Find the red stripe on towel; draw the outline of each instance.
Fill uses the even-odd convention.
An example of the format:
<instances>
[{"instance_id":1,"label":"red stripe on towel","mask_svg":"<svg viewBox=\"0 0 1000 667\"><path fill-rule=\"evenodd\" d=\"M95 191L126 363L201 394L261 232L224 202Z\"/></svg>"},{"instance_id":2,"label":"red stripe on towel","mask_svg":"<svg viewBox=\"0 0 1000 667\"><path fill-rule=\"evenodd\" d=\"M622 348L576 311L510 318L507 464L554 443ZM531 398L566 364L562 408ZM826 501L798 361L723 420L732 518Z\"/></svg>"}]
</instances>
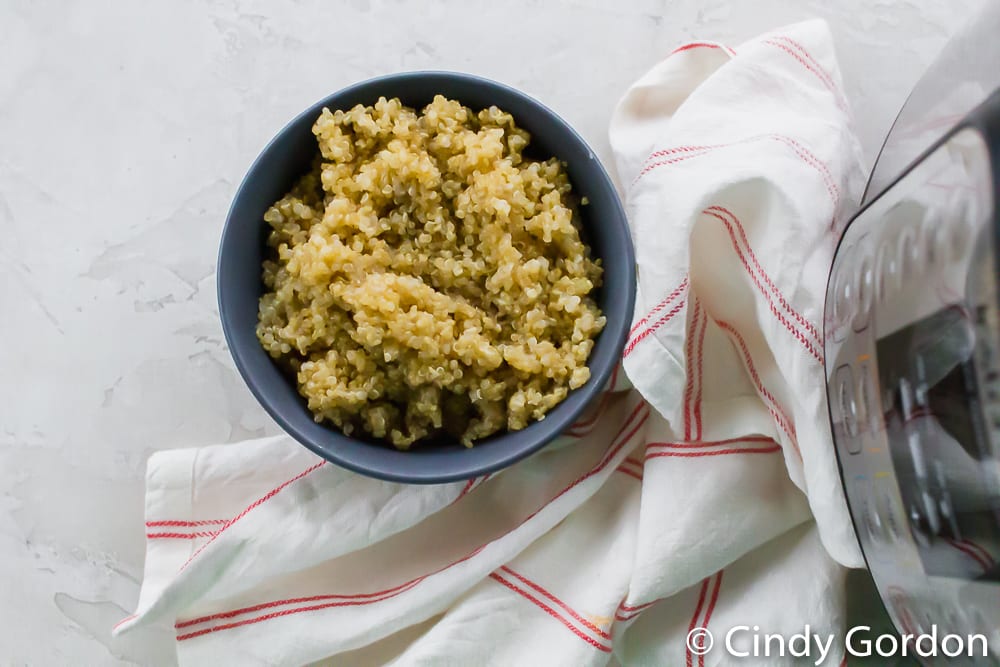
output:
<instances>
[{"instance_id":1,"label":"red stripe on towel","mask_svg":"<svg viewBox=\"0 0 1000 667\"><path fill-rule=\"evenodd\" d=\"M724 214L735 224L735 228L747 252L747 256L761 278L778 300L782 307L791 316L808 332L814 337L817 342L823 342L818 329L813 323L796 311L769 277L757 258L749 242L744 226L740 220L732 211L720 206L712 206L705 210Z\"/></svg>"},{"instance_id":2,"label":"red stripe on towel","mask_svg":"<svg viewBox=\"0 0 1000 667\"><path fill-rule=\"evenodd\" d=\"M816 67L822 79L831 87L835 87L835 83L832 77L823 67L801 43L785 35L779 35L772 38L772 39L785 42L797 50Z\"/></svg>"},{"instance_id":3,"label":"red stripe on towel","mask_svg":"<svg viewBox=\"0 0 1000 667\"><path fill-rule=\"evenodd\" d=\"M686 275L679 285L662 300L654 306L648 314L637 322L630 330L630 336L634 334L644 326L650 319L656 315L668 305L687 288L689 279Z\"/></svg>"},{"instance_id":4,"label":"red stripe on towel","mask_svg":"<svg viewBox=\"0 0 1000 667\"><path fill-rule=\"evenodd\" d=\"M646 449L658 447L685 448L704 448L730 444L747 443L770 443L774 442L773 438L762 436L747 436L714 441L688 441L666 442L650 442L646 444Z\"/></svg>"},{"instance_id":5,"label":"red stripe on towel","mask_svg":"<svg viewBox=\"0 0 1000 667\"><path fill-rule=\"evenodd\" d=\"M780 49L790 55L809 71L814 74L827 89L831 92L838 107L842 110L846 111L846 106L839 92L828 78L825 72L820 68L812 64L801 55L787 45L781 42L770 39L762 43L774 46Z\"/></svg>"},{"instance_id":6,"label":"red stripe on towel","mask_svg":"<svg viewBox=\"0 0 1000 667\"><path fill-rule=\"evenodd\" d=\"M690 42L682 45L674 49L669 55L673 55L682 52L690 50L703 48L710 49L717 49L722 50L731 55L735 55L736 51L732 48L722 44L711 42Z\"/></svg>"},{"instance_id":7,"label":"red stripe on towel","mask_svg":"<svg viewBox=\"0 0 1000 667\"><path fill-rule=\"evenodd\" d=\"M576 626L558 613L553 609L533 596L525 590L517 586L512 582L500 576L495 572L488 575L509 589L517 593L544 611L552 617L560 622L577 636L599 650L610 653L612 649L607 645L586 634Z\"/></svg>"},{"instance_id":8,"label":"red stripe on towel","mask_svg":"<svg viewBox=\"0 0 1000 667\"><path fill-rule=\"evenodd\" d=\"M203 520L191 521L171 520L149 521L145 523L145 527L196 527L214 525L225 525L229 520L217 519L219 520Z\"/></svg>"},{"instance_id":9,"label":"red stripe on towel","mask_svg":"<svg viewBox=\"0 0 1000 667\"><path fill-rule=\"evenodd\" d=\"M215 536L217 532L200 532L185 533L169 532L155 532L146 534L146 539L192 539Z\"/></svg>"},{"instance_id":10,"label":"red stripe on towel","mask_svg":"<svg viewBox=\"0 0 1000 667\"><path fill-rule=\"evenodd\" d=\"M734 227L734 222L742 228L735 216L731 219L716 212L720 207L712 207L702 212L721 221L726 228L738 257L752 281L766 301L772 313L778 320L803 346L819 363L823 363L823 357L813 342L780 312L772 297L772 293L763 286L761 279L770 282L762 270L755 272L742 249ZM776 293L779 302L784 304L786 312L794 317L801 317L791 307L780 293ZM747 254L751 254L750 246L746 245Z\"/></svg>"},{"instance_id":11,"label":"red stripe on towel","mask_svg":"<svg viewBox=\"0 0 1000 667\"><path fill-rule=\"evenodd\" d=\"M558 598L547 590L506 565L499 568L507 574L514 577L523 583L544 596L561 608L573 618L602 638L610 640L611 635L584 618Z\"/></svg>"},{"instance_id":12,"label":"red stripe on towel","mask_svg":"<svg viewBox=\"0 0 1000 667\"><path fill-rule=\"evenodd\" d=\"M772 446L764 448L735 448L719 450L712 450L692 452L690 451L667 451L648 453L645 457L647 461L654 458L665 457L681 457L685 458L696 457L703 457L736 454L759 454L772 453L781 451L781 446L776 444Z\"/></svg>"},{"instance_id":13,"label":"red stripe on towel","mask_svg":"<svg viewBox=\"0 0 1000 667\"><path fill-rule=\"evenodd\" d=\"M627 475L641 482L643 479L643 475L627 468L620 466L615 470Z\"/></svg>"},{"instance_id":14,"label":"red stripe on towel","mask_svg":"<svg viewBox=\"0 0 1000 667\"><path fill-rule=\"evenodd\" d=\"M683 400L684 413L683 418L684 436L685 440L690 440L692 436L693 407L692 403L694 391L696 365L694 356L695 342L694 330L696 330L700 316L700 303L696 296L693 300L693 308L686 335L685 350L686 379Z\"/></svg>"},{"instance_id":15,"label":"red stripe on towel","mask_svg":"<svg viewBox=\"0 0 1000 667\"><path fill-rule=\"evenodd\" d=\"M626 346L623 353L623 358L627 357L634 349L636 345L667 323L684 307L685 300L682 300L673 307L669 312L664 315L646 330L639 334L630 342Z\"/></svg>"},{"instance_id":16,"label":"red stripe on towel","mask_svg":"<svg viewBox=\"0 0 1000 667\"><path fill-rule=\"evenodd\" d=\"M701 586L697 603L694 613L689 624L688 631L689 635L697 626L705 600L707 592L709 579L707 578L701 582ZM686 649L686 667L693 667L693 654L688 646Z\"/></svg>"},{"instance_id":17,"label":"red stripe on towel","mask_svg":"<svg viewBox=\"0 0 1000 667\"><path fill-rule=\"evenodd\" d=\"M696 357L697 372L698 376L697 391L694 400L694 409L695 437L700 440L703 436L702 420L701 416L704 374L704 340L707 327L707 311L702 306L701 315L701 325L699 329Z\"/></svg>"},{"instance_id":18,"label":"red stripe on towel","mask_svg":"<svg viewBox=\"0 0 1000 667\"><path fill-rule=\"evenodd\" d=\"M765 139L777 141L787 147L803 162L817 171L831 200L835 212L838 206L842 195L830 168L799 141L790 136L777 133L769 133L747 137L732 142L710 145L685 145L654 151L646 159L643 167L631 183L630 188L634 186L643 176L660 167L678 163L693 158L705 155L717 149L727 148ZM656 160L657 157L677 156L662 160Z\"/></svg>"},{"instance_id":19,"label":"red stripe on towel","mask_svg":"<svg viewBox=\"0 0 1000 667\"><path fill-rule=\"evenodd\" d=\"M324 460L311 466L297 475L279 485L260 498L256 501L252 503L236 516L225 524L222 527L218 532L213 535L211 539L194 552L180 568L180 570L184 570L196 557L220 535L234 524L245 516L254 509L270 500L291 484L305 477L314 471L328 463Z\"/></svg>"},{"instance_id":20,"label":"red stripe on towel","mask_svg":"<svg viewBox=\"0 0 1000 667\"><path fill-rule=\"evenodd\" d=\"M758 392L765 399L769 411L776 422L789 437L790 441L801 461L802 456L800 452L792 423L774 397L764 386L755 367L747 345L741 334L728 322L716 320L717 325L729 332L735 339L739 349L742 353L747 369Z\"/></svg>"},{"instance_id":21,"label":"red stripe on towel","mask_svg":"<svg viewBox=\"0 0 1000 667\"><path fill-rule=\"evenodd\" d=\"M486 548L483 544L465 556L435 571L422 575L400 585L372 593L348 595L327 595L277 600L179 622L175 624L175 628L181 629L215 620L229 619L245 614L286 605L322 600L337 600L327 603L281 610L260 616L206 628L178 635L176 641L183 641L210 633L244 626L287 615L338 607L363 605L389 599L406 591L430 577L472 558ZM595 467L572 482L519 523L513 530L523 525L556 500L584 481L603 471L611 461L636 435L649 417L649 408L645 402L640 402L628 416L599 463Z\"/></svg>"},{"instance_id":22,"label":"red stripe on towel","mask_svg":"<svg viewBox=\"0 0 1000 667\"><path fill-rule=\"evenodd\" d=\"M714 590L709 603L702 626L707 629L711 619L711 616L717 602L721 586L723 572L721 569L715 576ZM704 667L704 652L698 656L698 667Z\"/></svg>"}]
</instances>

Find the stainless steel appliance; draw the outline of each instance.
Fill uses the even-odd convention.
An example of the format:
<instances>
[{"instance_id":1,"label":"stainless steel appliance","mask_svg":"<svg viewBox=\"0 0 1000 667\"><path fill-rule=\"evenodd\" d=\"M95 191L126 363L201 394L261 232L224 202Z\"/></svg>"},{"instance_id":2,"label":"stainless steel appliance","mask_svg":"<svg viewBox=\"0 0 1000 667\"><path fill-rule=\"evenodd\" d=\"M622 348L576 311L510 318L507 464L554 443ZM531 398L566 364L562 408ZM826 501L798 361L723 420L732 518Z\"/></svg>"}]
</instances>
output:
<instances>
[{"instance_id":1,"label":"stainless steel appliance","mask_svg":"<svg viewBox=\"0 0 1000 667\"><path fill-rule=\"evenodd\" d=\"M899 633L920 634L936 626L939 634L981 634L988 638L991 657L920 658L926 664L1000 664L1000 300L1000 217L997 209L1000 175L1000 4L993 3L952 40L911 94L886 141L872 175L861 211L848 223L838 247L828 283L825 318L825 352L831 423L844 487L859 540L875 585Z\"/></svg>"}]
</instances>

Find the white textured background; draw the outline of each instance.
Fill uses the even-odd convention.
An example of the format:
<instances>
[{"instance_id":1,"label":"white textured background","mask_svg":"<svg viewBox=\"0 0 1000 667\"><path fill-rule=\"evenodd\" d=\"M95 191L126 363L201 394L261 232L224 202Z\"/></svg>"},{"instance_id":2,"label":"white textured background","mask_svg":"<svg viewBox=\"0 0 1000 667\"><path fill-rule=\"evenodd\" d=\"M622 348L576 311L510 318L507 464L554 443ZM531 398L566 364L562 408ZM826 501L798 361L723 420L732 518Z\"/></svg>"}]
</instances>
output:
<instances>
[{"instance_id":1,"label":"white textured background","mask_svg":"<svg viewBox=\"0 0 1000 667\"><path fill-rule=\"evenodd\" d=\"M286 121L317 99L356 80L394 71L431 68L464 70L501 80L538 97L575 125L607 161L606 127L613 105L629 83L680 42L702 37L737 44L755 33L801 19L825 16L832 26L866 154L871 161L908 89L945 40L979 0L744 0L728 2L691 0L512 0L436 2L369 1L43 2L3 0L0 9L0 341L0 665L56 665L171 664L167 632L127 644L110 641L109 627L133 607L143 567L142 480L145 460L154 449L234 441L276 430L234 374L217 319L213 274L217 240L232 192L256 153Z\"/></svg>"}]
</instances>

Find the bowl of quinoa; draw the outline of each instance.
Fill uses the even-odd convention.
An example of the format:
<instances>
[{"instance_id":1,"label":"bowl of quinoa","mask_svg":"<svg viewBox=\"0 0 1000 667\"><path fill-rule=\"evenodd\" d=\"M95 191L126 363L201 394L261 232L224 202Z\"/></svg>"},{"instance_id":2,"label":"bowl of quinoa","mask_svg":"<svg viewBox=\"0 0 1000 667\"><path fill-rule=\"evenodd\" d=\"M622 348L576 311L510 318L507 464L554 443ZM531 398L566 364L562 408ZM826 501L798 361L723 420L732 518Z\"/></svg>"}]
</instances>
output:
<instances>
[{"instance_id":1,"label":"bowl of quinoa","mask_svg":"<svg viewBox=\"0 0 1000 667\"><path fill-rule=\"evenodd\" d=\"M585 142L558 116L527 95L495 82L455 72L413 72L365 81L323 99L288 124L258 156L235 196L221 239L217 278L221 320L236 366L261 405L291 436L327 460L364 474L402 482L437 483L472 478L510 465L555 439L603 389L620 356L635 300L634 259L624 213L608 175Z\"/></svg>"}]
</instances>

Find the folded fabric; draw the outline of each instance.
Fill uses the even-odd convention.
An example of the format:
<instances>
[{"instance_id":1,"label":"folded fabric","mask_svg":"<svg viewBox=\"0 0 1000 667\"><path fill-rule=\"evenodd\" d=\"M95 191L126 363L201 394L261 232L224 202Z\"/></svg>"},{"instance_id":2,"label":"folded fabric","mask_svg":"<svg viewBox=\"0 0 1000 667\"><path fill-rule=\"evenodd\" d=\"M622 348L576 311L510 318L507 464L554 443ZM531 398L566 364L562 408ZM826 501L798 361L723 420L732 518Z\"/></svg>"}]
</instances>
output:
<instances>
[{"instance_id":1,"label":"folded fabric","mask_svg":"<svg viewBox=\"0 0 1000 667\"><path fill-rule=\"evenodd\" d=\"M680 426L685 439L716 440L756 433L772 436L780 443L791 480L806 493L824 544L833 557L850 566L862 564L842 493L829 427L823 360L823 309L828 273L842 225L859 200L863 186L859 148L851 130L831 41L822 22L811 22L763 36L735 50L705 42L683 47L636 82L616 109L610 132L637 252L638 282L636 321L624 352L624 369L642 395L671 423Z\"/></svg>"},{"instance_id":2,"label":"folded fabric","mask_svg":"<svg viewBox=\"0 0 1000 667\"><path fill-rule=\"evenodd\" d=\"M794 658L736 659L719 643L704 656L685 642L689 631L701 626L719 633L743 623L773 633L842 631L844 569L861 563L837 475L826 412L821 315L826 276L842 217L860 193L860 164L828 31L822 22L807 22L764 35L736 48L700 41L679 47L628 90L613 117L610 136L638 252L639 299L623 366L599 402L556 443L506 471L461 483L414 487L366 478L328 464L284 436L224 446L162 452L150 458L147 475L145 576L136 612L117 627L119 633L162 622L174 625L181 665L296 665L322 660L348 665L603 665L613 658L626 665L793 664ZM840 665L843 647L832 646L822 665Z\"/></svg>"}]
</instances>

